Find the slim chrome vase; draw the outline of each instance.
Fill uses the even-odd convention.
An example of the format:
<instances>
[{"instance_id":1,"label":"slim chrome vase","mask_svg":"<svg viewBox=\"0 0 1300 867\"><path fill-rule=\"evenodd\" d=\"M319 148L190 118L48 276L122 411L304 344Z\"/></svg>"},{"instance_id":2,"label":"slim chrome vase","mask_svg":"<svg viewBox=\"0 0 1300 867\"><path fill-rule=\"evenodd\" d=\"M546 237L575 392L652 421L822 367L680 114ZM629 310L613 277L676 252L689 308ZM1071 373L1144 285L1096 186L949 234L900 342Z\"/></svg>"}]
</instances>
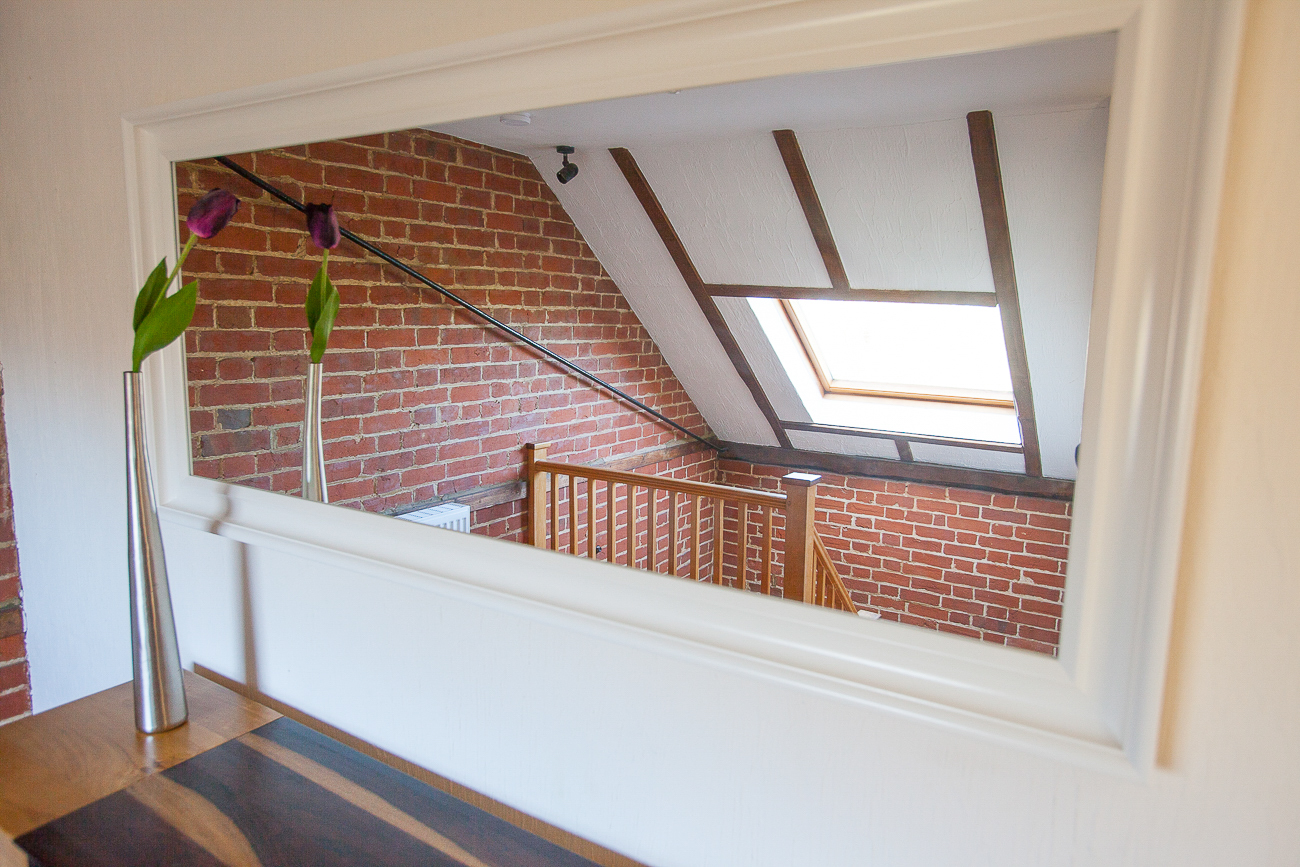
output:
<instances>
[{"instance_id":1,"label":"slim chrome vase","mask_svg":"<svg viewBox=\"0 0 1300 867\"><path fill-rule=\"evenodd\" d=\"M326 481L321 432L321 403L323 363L310 363L306 380L304 395L305 406L302 439L302 497L324 503L329 503Z\"/></svg>"},{"instance_id":2,"label":"slim chrome vase","mask_svg":"<svg viewBox=\"0 0 1300 867\"><path fill-rule=\"evenodd\" d=\"M124 380L126 437L128 553L136 726L141 733L151 734L168 730L187 722L187 707L163 548L148 457L140 372L125 372Z\"/></svg>"}]
</instances>

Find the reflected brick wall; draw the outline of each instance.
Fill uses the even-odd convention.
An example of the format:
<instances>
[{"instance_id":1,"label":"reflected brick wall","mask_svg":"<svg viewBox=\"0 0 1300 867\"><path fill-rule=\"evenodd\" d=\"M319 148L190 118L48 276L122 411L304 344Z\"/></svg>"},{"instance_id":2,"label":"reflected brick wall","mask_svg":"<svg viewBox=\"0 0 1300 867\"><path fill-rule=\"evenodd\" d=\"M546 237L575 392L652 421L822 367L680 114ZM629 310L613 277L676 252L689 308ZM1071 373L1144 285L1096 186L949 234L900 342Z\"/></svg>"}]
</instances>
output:
<instances>
[{"instance_id":1,"label":"reflected brick wall","mask_svg":"<svg viewBox=\"0 0 1300 867\"><path fill-rule=\"evenodd\" d=\"M592 462L679 444L683 435L581 383L530 351L504 341L470 315L345 242L331 256L330 272L343 304L325 361L323 429L331 501L372 511L397 511L451 497L472 504L476 530L514 538L520 529L520 494L505 487L520 480L523 444L548 441L557 459ZM511 325L700 434L708 430L653 342L529 160L420 129L235 156L235 160L301 200L334 203L344 225ZM199 308L186 338L194 472L200 475L292 494L300 490L300 429L307 340L302 301L321 256L305 235L301 216L210 160L177 165L180 213L210 187L225 186L245 201L233 224L210 242L199 244L186 263L186 279L199 278Z\"/></svg>"},{"instance_id":2,"label":"reflected brick wall","mask_svg":"<svg viewBox=\"0 0 1300 867\"><path fill-rule=\"evenodd\" d=\"M825 473L818 486L816 527L857 605L879 612L883 618L1054 655L1058 648L1071 519L1070 502L900 481L841 476ZM777 491L785 469L724 459L718 463L720 484Z\"/></svg>"},{"instance_id":3,"label":"reflected brick wall","mask_svg":"<svg viewBox=\"0 0 1300 867\"><path fill-rule=\"evenodd\" d=\"M4 421L3 382L0 378L0 724L28 715L31 710L30 679L26 653L17 542L15 536Z\"/></svg>"}]
</instances>

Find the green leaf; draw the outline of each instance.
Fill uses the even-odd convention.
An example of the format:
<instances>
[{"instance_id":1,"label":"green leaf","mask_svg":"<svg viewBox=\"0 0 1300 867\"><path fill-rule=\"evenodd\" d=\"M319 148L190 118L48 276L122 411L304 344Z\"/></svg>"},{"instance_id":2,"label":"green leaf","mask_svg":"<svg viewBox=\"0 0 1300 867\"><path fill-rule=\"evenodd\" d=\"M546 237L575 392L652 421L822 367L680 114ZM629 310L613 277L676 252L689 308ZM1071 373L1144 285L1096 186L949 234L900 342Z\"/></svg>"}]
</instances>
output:
<instances>
[{"instance_id":1,"label":"green leaf","mask_svg":"<svg viewBox=\"0 0 1300 867\"><path fill-rule=\"evenodd\" d=\"M141 324L149 313L155 307L166 288L167 274L164 257L150 274L137 296L135 304L133 320L133 330L138 330Z\"/></svg>"},{"instance_id":2,"label":"green leaf","mask_svg":"<svg viewBox=\"0 0 1300 867\"><path fill-rule=\"evenodd\" d=\"M314 333L320 316L325 295L325 288L329 281L324 261L312 281L306 298L305 309L309 331Z\"/></svg>"},{"instance_id":3,"label":"green leaf","mask_svg":"<svg viewBox=\"0 0 1300 867\"><path fill-rule=\"evenodd\" d=\"M312 332L311 359L312 363L319 363L323 357L340 305L340 299L339 294L331 282L326 278L322 293L323 299L318 319Z\"/></svg>"},{"instance_id":4,"label":"green leaf","mask_svg":"<svg viewBox=\"0 0 1300 867\"><path fill-rule=\"evenodd\" d=\"M173 342L188 327L194 315L197 298L197 281L192 281L173 294L160 300L137 329L133 351L133 371L139 371L143 360L149 355Z\"/></svg>"}]
</instances>

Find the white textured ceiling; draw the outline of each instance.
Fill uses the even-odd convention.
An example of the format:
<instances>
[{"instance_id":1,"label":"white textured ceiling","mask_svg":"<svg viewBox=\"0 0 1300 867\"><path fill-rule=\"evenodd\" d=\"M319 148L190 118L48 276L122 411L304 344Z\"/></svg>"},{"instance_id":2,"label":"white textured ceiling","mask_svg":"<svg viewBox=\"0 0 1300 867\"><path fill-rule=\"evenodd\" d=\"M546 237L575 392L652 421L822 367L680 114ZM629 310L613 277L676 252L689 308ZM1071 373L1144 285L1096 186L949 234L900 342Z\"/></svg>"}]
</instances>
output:
<instances>
[{"instance_id":1,"label":"white textured ceiling","mask_svg":"<svg viewBox=\"0 0 1300 867\"><path fill-rule=\"evenodd\" d=\"M710 329L607 148L629 148L706 282L828 286L828 278L770 132L774 129L795 129L852 285L859 288L993 291L964 117L969 110L992 109L997 130L1045 475L1072 479L1079 434L1108 105L1115 46L1110 35L999 52L738 84L534 111L529 127L509 127L494 117L438 126L439 131L525 154L533 160L648 330L713 430L725 440L772 445L776 438ZM782 417L807 421L810 409L783 371L752 315L724 300L727 319ZM914 449L916 459L962 466L1023 470L1020 456L945 447ZM823 434L799 434L797 446L837 453L895 457L892 442ZM574 144L581 173L568 185L555 183L556 144ZM921 421L915 433L961 435L940 421Z\"/></svg>"},{"instance_id":2,"label":"white textured ceiling","mask_svg":"<svg viewBox=\"0 0 1300 867\"><path fill-rule=\"evenodd\" d=\"M1105 34L1000 51L830 72L764 79L560 107L538 107L527 127L506 126L495 116L436 126L439 131L517 152L566 144L589 149L722 139L790 127L804 132L851 127L884 127L964 117L973 107L1000 112L1034 112L1051 108L1095 104L1111 93L1116 37Z\"/></svg>"}]
</instances>

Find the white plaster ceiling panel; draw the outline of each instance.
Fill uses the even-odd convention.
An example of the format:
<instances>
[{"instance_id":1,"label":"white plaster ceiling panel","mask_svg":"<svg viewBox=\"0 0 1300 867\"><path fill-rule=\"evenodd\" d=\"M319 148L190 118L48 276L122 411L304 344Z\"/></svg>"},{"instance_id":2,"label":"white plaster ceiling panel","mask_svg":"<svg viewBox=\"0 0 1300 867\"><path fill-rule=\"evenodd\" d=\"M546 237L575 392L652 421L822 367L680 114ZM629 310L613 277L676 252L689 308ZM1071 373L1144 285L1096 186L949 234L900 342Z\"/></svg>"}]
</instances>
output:
<instances>
[{"instance_id":1,"label":"white plaster ceiling panel","mask_svg":"<svg viewBox=\"0 0 1300 867\"><path fill-rule=\"evenodd\" d=\"M897 460L899 456L896 446L892 440L861 437L820 432L798 431L788 431L792 445L797 449L835 454L839 454L884 459Z\"/></svg>"},{"instance_id":2,"label":"white plaster ceiling panel","mask_svg":"<svg viewBox=\"0 0 1300 867\"><path fill-rule=\"evenodd\" d=\"M911 447L914 459L918 462L1024 474L1025 468L1024 460L1022 454L921 443L913 443Z\"/></svg>"},{"instance_id":3,"label":"white plaster ceiling panel","mask_svg":"<svg viewBox=\"0 0 1300 867\"><path fill-rule=\"evenodd\" d=\"M703 140L675 146L634 147L630 149L705 283L830 287L830 281L772 134L760 133L722 140Z\"/></svg>"},{"instance_id":4,"label":"white plaster ceiling panel","mask_svg":"<svg viewBox=\"0 0 1300 867\"><path fill-rule=\"evenodd\" d=\"M1027 110L1094 103L1110 95L1117 35L1106 33L1018 48L889 65L762 79L558 107L518 106L518 110L531 109L528 126L509 126L493 116L436 125L438 131L522 153L534 149L550 149L557 168L553 147L566 144L588 149L645 146L730 138L788 128L806 131L852 127L883 127L945 119L961 119L973 106L993 110Z\"/></svg>"},{"instance_id":5,"label":"white plaster ceiling panel","mask_svg":"<svg viewBox=\"0 0 1300 867\"><path fill-rule=\"evenodd\" d=\"M1010 116L994 114L996 128L1044 474L1051 477L1072 479L1076 477L1075 448L1080 441L1087 348L1100 213L1101 188L1108 118L1108 103L1085 109Z\"/></svg>"},{"instance_id":6,"label":"white plaster ceiling panel","mask_svg":"<svg viewBox=\"0 0 1300 867\"><path fill-rule=\"evenodd\" d=\"M723 297L714 300L780 419L787 421L812 421L798 390L792 382L790 373L764 332L747 299Z\"/></svg>"},{"instance_id":7,"label":"white plaster ceiling panel","mask_svg":"<svg viewBox=\"0 0 1300 867\"><path fill-rule=\"evenodd\" d=\"M854 288L994 291L965 119L878 128L849 128L817 132L795 131L851 284Z\"/></svg>"},{"instance_id":8,"label":"white plaster ceiling panel","mask_svg":"<svg viewBox=\"0 0 1300 867\"><path fill-rule=\"evenodd\" d=\"M766 420L717 339L628 184L607 150L579 151L574 157L581 167L578 179L564 186L554 182L555 152L525 151L548 181L570 217L617 285L714 433L725 440L768 445L778 444Z\"/></svg>"}]
</instances>

